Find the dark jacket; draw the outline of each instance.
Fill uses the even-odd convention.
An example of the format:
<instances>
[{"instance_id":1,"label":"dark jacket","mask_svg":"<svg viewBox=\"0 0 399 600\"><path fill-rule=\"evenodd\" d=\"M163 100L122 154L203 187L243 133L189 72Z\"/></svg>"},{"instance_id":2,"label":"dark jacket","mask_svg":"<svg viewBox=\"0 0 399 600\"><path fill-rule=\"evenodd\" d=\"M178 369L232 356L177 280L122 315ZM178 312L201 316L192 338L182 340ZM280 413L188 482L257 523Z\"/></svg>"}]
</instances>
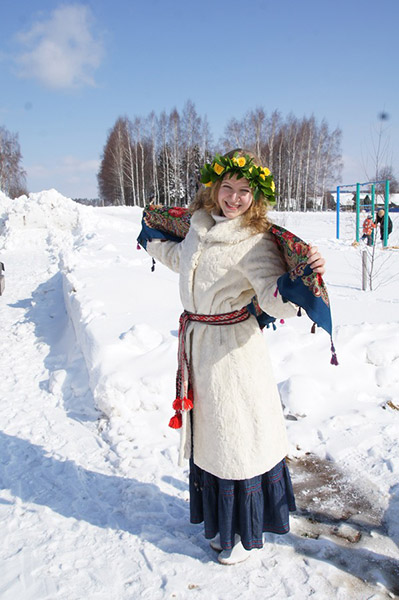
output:
<instances>
[{"instance_id":1,"label":"dark jacket","mask_svg":"<svg viewBox=\"0 0 399 600\"><path fill-rule=\"evenodd\" d=\"M382 240L384 236L384 223L385 215L381 217L377 215L376 222L376 226L380 225L380 236ZM393 224L391 219L388 214L388 237L392 231L393 227Z\"/></svg>"}]
</instances>

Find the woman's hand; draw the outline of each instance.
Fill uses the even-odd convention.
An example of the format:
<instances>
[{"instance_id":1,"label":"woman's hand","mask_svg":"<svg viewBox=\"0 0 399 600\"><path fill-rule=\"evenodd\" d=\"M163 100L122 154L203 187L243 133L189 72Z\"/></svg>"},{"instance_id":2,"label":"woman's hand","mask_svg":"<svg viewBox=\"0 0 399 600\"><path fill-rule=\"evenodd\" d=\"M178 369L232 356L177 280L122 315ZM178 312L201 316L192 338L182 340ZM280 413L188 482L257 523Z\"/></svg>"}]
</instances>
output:
<instances>
[{"instance_id":1,"label":"woman's hand","mask_svg":"<svg viewBox=\"0 0 399 600\"><path fill-rule=\"evenodd\" d=\"M307 261L310 267L312 268L313 272L317 273L323 276L325 272L325 260L319 252L317 247L310 246L307 256Z\"/></svg>"}]
</instances>

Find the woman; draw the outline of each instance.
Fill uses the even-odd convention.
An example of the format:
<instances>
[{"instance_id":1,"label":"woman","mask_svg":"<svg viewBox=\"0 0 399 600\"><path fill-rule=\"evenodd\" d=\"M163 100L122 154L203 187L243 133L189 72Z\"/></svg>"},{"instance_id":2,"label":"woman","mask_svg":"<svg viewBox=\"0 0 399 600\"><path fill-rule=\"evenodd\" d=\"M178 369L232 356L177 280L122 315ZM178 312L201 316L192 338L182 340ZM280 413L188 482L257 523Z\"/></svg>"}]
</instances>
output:
<instances>
[{"instance_id":1,"label":"woman","mask_svg":"<svg viewBox=\"0 0 399 600\"><path fill-rule=\"evenodd\" d=\"M182 243L151 241L146 245L149 254L179 274L180 295L185 312L181 320L179 357L180 374L177 380L183 391L175 402L176 414L172 426L183 425L182 440L185 456L190 458L190 516L193 523L205 522L205 537L212 538L211 546L220 552L218 559L223 565L244 561L252 549L262 547L262 532L286 533L289 529L288 512L296 508L285 458L288 449L281 404L264 338L256 320L245 308L256 294L261 308L271 316L281 318L296 315L297 307L285 301L276 290L277 279L285 273L285 265L270 233L267 209L274 196L274 183L270 173L253 154L240 150L231 152L204 166L201 180L207 185L191 206L192 217L189 231ZM316 248L310 248L308 262L315 273L324 274L324 261Z\"/></svg>"}]
</instances>

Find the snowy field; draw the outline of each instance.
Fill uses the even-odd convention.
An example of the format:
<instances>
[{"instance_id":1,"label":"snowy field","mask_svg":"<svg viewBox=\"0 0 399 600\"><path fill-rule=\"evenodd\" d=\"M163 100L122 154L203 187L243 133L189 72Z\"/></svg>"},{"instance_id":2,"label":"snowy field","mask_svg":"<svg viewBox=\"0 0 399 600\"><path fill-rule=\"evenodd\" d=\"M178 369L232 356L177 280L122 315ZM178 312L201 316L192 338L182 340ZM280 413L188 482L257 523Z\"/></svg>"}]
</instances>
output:
<instances>
[{"instance_id":1,"label":"snowy field","mask_svg":"<svg viewBox=\"0 0 399 600\"><path fill-rule=\"evenodd\" d=\"M290 463L299 505L288 536L266 535L264 549L255 551L247 562L231 567L220 566L202 533L202 526L189 524L187 468L177 467L178 433L168 428L174 391L178 318L181 311L176 276L158 264L152 273L150 258L135 246L142 211L134 208L95 208L78 205L53 190L12 201L0 194L0 258L6 265L6 291L0 299L1 338L0 419L0 600L162 600L241 600L258 599L375 600L399 597L399 249L376 250L374 291L361 292L361 248L352 247L354 233L350 219L340 227L345 239L336 241L334 213L292 213L272 215L277 222L320 247L328 262L326 277L332 305L335 344L340 365L331 367L329 337L322 329L311 335L311 323L305 315L263 333L271 349L290 438ZM394 213L390 246L399 246L399 213Z\"/></svg>"}]
</instances>

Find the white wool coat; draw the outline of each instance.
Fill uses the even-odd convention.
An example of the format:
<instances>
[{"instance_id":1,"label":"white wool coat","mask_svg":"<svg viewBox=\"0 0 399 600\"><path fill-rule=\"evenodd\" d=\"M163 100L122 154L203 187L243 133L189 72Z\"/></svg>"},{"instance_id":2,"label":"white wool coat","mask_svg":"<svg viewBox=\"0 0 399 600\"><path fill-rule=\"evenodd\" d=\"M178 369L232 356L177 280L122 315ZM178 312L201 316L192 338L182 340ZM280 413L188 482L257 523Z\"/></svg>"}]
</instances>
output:
<instances>
[{"instance_id":1,"label":"white wool coat","mask_svg":"<svg viewBox=\"0 0 399 600\"><path fill-rule=\"evenodd\" d=\"M240 480L253 477L269 470L287 455L287 440L280 399L274 378L265 339L253 315L248 320L238 324L218 326L190 322L186 331L194 393L193 426L193 459L195 464L220 478ZM275 295L277 279L286 269L270 233L256 234L242 224L242 217L231 219L214 218L202 209L193 214L188 234L182 243L153 241L146 244L149 254L180 274L180 295L184 310L204 314L218 314L240 309L248 304L256 293L260 305L269 315L279 318L296 315L296 306L284 302L279 294ZM183 420L182 437L186 458L191 454L190 417Z\"/></svg>"}]
</instances>

